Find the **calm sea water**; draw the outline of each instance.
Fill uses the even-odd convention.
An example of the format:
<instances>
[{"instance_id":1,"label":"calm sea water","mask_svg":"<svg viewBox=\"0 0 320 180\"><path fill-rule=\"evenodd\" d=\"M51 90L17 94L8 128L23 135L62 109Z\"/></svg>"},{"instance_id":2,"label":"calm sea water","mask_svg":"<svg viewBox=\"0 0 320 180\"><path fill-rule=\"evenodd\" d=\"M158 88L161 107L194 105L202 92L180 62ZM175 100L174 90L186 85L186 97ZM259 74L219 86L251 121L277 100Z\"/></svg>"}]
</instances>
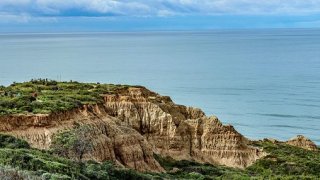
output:
<instances>
[{"instance_id":1,"label":"calm sea water","mask_svg":"<svg viewBox=\"0 0 320 180\"><path fill-rule=\"evenodd\" d=\"M55 79L95 82L131 84L143 85L164 95L169 95L177 103L202 108L209 115L217 115L222 122L233 124L238 131L250 138L256 139L270 137L285 140L297 134L304 134L320 145L320 29L307 29L282 30L253 30L194 32L154 32L120 33L56 34L22 34L0 35L0 84L7 85L15 81L24 81L39 77Z\"/></svg>"}]
</instances>

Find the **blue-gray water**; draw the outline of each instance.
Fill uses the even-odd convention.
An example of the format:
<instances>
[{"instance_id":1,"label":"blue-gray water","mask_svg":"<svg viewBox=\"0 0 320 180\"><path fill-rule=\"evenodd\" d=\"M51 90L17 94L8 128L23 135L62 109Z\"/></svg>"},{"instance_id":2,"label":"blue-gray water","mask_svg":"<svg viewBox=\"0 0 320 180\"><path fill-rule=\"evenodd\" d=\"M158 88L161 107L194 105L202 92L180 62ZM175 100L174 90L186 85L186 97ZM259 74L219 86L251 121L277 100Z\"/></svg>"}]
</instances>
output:
<instances>
[{"instance_id":1,"label":"blue-gray water","mask_svg":"<svg viewBox=\"0 0 320 180\"><path fill-rule=\"evenodd\" d=\"M195 32L149 32L127 33L50 34L0 35L0 84L8 85L14 81L24 81L32 78L43 77L66 80L76 80L80 81L131 84L143 85L164 95L170 95L176 103L202 108L209 115L213 114L218 116L223 122L232 124L245 136L255 139L269 137L285 140L297 134L304 134L320 145L320 29L306 29L286 30L254 30Z\"/></svg>"}]
</instances>

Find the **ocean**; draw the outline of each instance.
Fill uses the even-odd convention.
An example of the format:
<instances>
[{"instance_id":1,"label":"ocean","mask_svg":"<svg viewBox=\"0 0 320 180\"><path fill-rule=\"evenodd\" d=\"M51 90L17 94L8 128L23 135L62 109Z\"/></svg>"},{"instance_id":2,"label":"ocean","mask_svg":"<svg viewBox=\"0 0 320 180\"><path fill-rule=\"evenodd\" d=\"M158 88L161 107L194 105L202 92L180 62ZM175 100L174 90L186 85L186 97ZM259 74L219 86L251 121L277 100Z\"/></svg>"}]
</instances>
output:
<instances>
[{"instance_id":1,"label":"ocean","mask_svg":"<svg viewBox=\"0 0 320 180\"><path fill-rule=\"evenodd\" d=\"M202 108L207 115L216 115L224 124L232 124L241 133L250 139L272 138L286 140L298 134L305 135L320 145L320 29L258 29L256 30L219 30L195 32L118 32L96 33L66 33L0 34L0 84L8 85L13 82L27 81L33 78L47 78L59 80L75 80L83 82L94 82L120 84L142 85L163 95L171 96L175 103Z\"/></svg>"}]
</instances>

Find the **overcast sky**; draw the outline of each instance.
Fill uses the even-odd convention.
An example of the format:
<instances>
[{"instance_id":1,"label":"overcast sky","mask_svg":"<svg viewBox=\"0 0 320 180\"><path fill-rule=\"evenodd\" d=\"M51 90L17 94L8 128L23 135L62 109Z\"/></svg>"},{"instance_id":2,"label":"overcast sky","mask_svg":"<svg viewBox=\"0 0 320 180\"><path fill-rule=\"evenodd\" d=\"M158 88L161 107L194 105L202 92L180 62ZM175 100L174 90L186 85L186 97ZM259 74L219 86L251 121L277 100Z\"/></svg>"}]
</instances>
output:
<instances>
[{"instance_id":1,"label":"overcast sky","mask_svg":"<svg viewBox=\"0 0 320 180\"><path fill-rule=\"evenodd\" d=\"M320 27L320 0L0 0L0 32L46 31L112 31L117 30L121 31L130 30L176 30L234 28L299 28Z\"/></svg>"}]
</instances>

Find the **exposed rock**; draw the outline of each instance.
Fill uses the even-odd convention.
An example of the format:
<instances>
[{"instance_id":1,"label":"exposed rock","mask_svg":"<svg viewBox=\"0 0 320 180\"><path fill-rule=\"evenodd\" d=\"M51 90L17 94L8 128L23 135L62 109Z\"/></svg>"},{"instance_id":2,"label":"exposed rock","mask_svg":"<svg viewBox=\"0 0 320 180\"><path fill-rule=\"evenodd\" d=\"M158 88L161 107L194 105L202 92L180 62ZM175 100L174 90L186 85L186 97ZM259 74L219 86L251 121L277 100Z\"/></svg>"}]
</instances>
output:
<instances>
[{"instance_id":1,"label":"exposed rock","mask_svg":"<svg viewBox=\"0 0 320 180\"><path fill-rule=\"evenodd\" d=\"M84 159L92 159L99 162L108 161L112 161L119 165L131 168L140 171L159 172L163 172L164 170L154 158L153 155L152 146L147 142L143 136L129 126L121 125L120 121L117 119L107 115L103 110L103 106L94 105L96 106L86 106L80 109L65 113L58 113L50 115L24 116L11 116L7 118L3 117L0 118L0 132L16 136L29 142L32 147L43 149L49 149L53 136L60 132L69 130L75 127L75 124L80 125L86 125L90 126L90 139L92 139L93 147L93 151L89 154L84 154Z\"/></svg>"},{"instance_id":2,"label":"exposed rock","mask_svg":"<svg viewBox=\"0 0 320 180\"><path fill-rule=\"evenodd\" d=\"M298 147L305 149L314 151L318 149L315 143L311 141L311 140L307 138L302 135L299 135L295 137L287 141L286 140L286 144Z\"/></svg>"},{"instance_id":3,"label":"exposed rock","mask_svg":"<svg viewBox=\"0 0 320 180\"><path fill-rule=\"evenodd\" d=\"M250 146L247 139L236 131L231 125L224 125L219 121L217 117L207 117L200 109L174 104L170 98L166 96L161 96L142 87L137 88L132 88L122 89L113 94L103 95L104 103L95 105L87 105L80 109L76 109L70 112L56 113L48 115L30 115L8 116L0 117L0 131L26 140L34 147L42 149L48 149L54 135L60 132L74 128L74 124L89 125L93 131L90 134L94 147L94 151L84 156L87 159L93 159L101 162L108 160L114 161L121 166L126 166L141 171L147 171L160 172L165 171L153 157L153 152L165 156L169 156L177 160L194 160L198 162L204 162L242 168L249 166L258 159L265 155L261 150Z\"/></svg>"},{"instance_id":4,"label":"exposed rock","mask_svg":"<svg viewBox=\"0 0 320 180\"><path fill-rule=\"evenodd\" d=\"M195 160L199 162L206 162L214 164L218 164L241 168L247 167L261 157L265 155L261 150L248 145L248 140L240 134L230 125L224 126L221 123L216 117L206 117L204 113L199 109L192 108L174 104L171 100L151 92L143 88L129 88L127 92L122 92L122 94L108 95L105 96L105 106L108 113L118 118L123 122L131 126L143 135L154 148L154 151L164 156L170 156L177 160ZM150 101L150 94L154 97Z\"/></svg>"},{"instance_id":5,"label":"exposed rock","mask_svg":"<svg viewBox=\"0 0 320 180\"><path fill-rule=\"evenodd\" d=\"M180 171L180 169L175 167L168 172L172 173L176 173Z\"/></svg>"},{"instance_id":6,"label":"exposed rock","mask_svg":"<svg viewBox=\"0 0 320 180\"><path fill-rule=\"evenodd\" d=\"M163 172L164 170L154 158L152 148L145 138L136 131L126 126L117 125L112 118L106 118L102 119L97 119L93 121L88 124L91 128L90 139L92 139L94 148L93 152L85 156L86 159L93 159L99 162L110 160L115 162L122 166L128 167L140 171L159 172Z\"/></svg>"},{"instance_id":7,"label":"exposed rock","mask_svg":"<svg viewBox=\"0 0 320 180\"><path fill-rule=\"evenodd\" d=\"M273 138L264 138L263 141L267 141L272 143L275 144L281 142Z\"/></svg>"}]
</instances>

